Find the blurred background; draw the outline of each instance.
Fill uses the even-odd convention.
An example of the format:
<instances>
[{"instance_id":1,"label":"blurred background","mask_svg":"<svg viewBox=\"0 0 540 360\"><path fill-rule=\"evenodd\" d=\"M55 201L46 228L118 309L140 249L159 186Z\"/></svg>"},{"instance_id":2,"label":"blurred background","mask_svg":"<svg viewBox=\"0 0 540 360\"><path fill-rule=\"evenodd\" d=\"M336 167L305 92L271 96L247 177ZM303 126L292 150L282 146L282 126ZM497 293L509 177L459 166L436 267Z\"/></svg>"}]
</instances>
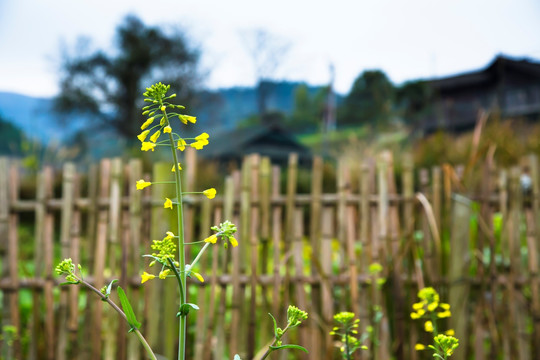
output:
<instances>
[{"instance_id":1,"label":"blurred background","mask_svg":"<svg viewBox=\"0 0 540 360\"><path fill-rule=\"evenodd\" d=\"M490 113L490 125L513 118L527 129L516 136L528 135L540 112L540 44L538 40L540 4L534 0L503 1L423 1L332 2L284 1L261 3L237 0L224 2L204 1L114 1L77 2L58 0L44 2L3 0L0 5L0 153L25 157L29 166L61 159L82 161L138 153L135 138L140 120L141 92L154 81L168 82L198 123L192 132L208 131L218 144L233 133L248 142L261 134L285 136L293 150L324 155L382 147L413 148L417 160L429 165L431 153L425 154L425 145L442 144L473 129L481 109ZM507 151L498 151L497 156L530 150L519 147L534 146L521 139ZM444 144L433 157L456 161L460 151L446 153ZM219 145L204 156L211 158L224 151ZM274 162L285 156L268 148ZM225 155L225 159L245 155L245 150Z\"/></svg>"}]
</instances>

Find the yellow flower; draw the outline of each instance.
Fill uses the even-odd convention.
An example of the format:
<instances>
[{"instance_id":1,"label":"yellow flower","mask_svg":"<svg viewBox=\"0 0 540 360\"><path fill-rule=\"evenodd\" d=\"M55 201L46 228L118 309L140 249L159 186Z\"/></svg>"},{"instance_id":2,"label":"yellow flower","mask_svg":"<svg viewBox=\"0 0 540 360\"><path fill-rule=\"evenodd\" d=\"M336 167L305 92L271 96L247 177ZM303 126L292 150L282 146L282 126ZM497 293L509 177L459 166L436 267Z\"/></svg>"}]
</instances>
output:
<instances>
[{"instance_id":1,"label":"yellow flower","mask_svg":"<svg viewBox=\"0 0 540 360\"><path fill-rule=\"evenodd\" d=\"M414 312L410 314L411 319L418 319L422 317L425 314L425 310L423 309L418 309L417 312Z\"/></svg>"},{"instance_id":2,"label":"yellow flower","mask_svg":"<svg viewBox=\"0 0 540 360\"><path fill-rule=\"evenodd\" d=\"M449 336L453 336L455 335L455 331L452 329L450 329L446 331L445 330L444 334Z\"/></svg>"},{"instance_id":3,"label":"yellow flower","mask_svg":"<svg viewBox=\"0 0 540 360\"><path fill-rule=\"evenodd\" d=\"M451 316L451 312L448 310L445 311L437 313L437 317L440 318L446 318Z\"/></svg>"},{"instance_id":4,"label":"yellow flower","mask_svg":"<svg viewBox=\"0 0 540 360\"><path fill-rule=\"evenodd\" d=\"M428 320L428 321L425 322L424 327L426 332L433 332L434 329L433 326L432 322Z\"/></svg>"},{"instance_id":5,"label":"yellow flower","mask_svg":"<svg viewBox=\"0 0 540 360\"><path fill-rule=\"evenodd\" d=\"M237 247L238 245L238 241L233 237L229 237L229 241L233 247Z\"/></svg>"},{"instance_id":6,"label":"yellow flower","mask_svg":"<svg viewBox=\"0 0 540 360\"><path fill-rule=\"evenodd\" d=\"M164 240L168 240L176 237L175 234L170 231L167 231L166 234L166 238L165 236Z\"/></svg>"},{"instance_id":7,"label":"yellow flower","mask_svg":"<svg viewBox=\"0 0 540 360\"><path fill-rule=\"evenodd\" d=\"M166 279L170 272L170 269L168 269L161 271L159 274L159 278L162 279Z\"/></svg>"},{"instance_id":8,"label":"yellow flower","mask_svg":"<svg viewBox=\"0 0 540 360\"><path fill-rule=\"evenodd\" d=\"M198 150L204 149L202 148L209 143L208 142L207 140L206 140L200 140L190 144L190 146Z\"/></svg>"},{"instance_id":9,"label":"yellow flower","mask_svg":"<svg viewBox=\"0 0 540 360\"><path fill-rule=\"evenodd\" d=\"M437 302L433 302L433 303L428 304L427 308L429 311L433 311L437 308L439 304Z\"/></svg>"},{"instance_id":10,"label":"yellow flower","mask_svg":"<svg viewBox=\"0 0 540 360\"><path fill-rule=\"evenodd\" d=\"M181 150L179 151L184 151L185 149L186 143L184 139L179 139L177 145L177 149Z\"/></svg>"},{"instance_id":11,"label":"yellow flower","mask_svg":"<svg viewBox=\"0 0 540 360\"><path fill-rule=\"evenodd\" d=\"M197 273L198 272L191 271L191 275L192 273L201 283L204 282L204 279L201 274Z\"/></svg>"},{"instance_id":12,"label":"yellow flower","mask_svg":"<svg viewBox=\"0 0 540 360\"><path fill-rule=\"evenodd\" d=\"M144 131L137 136L137 137L142 143L145 140L150 131L151 130L146 130Z\"/></svg>"},{"instance_id":13,"label":"yellow flower","mask_svg":"<svg viewBox=\"0 0 540 360\"><path fill-rule=\"evenodd\" d=\"M168 198L166 198L166 200L164 204L164 208L168 208L172 209L173 208L173 204L171 200Z\"/></svg>"},{"instance_id":14,"label":"yellow flower","mask_svg":"<svg viewBox=\"0 0 540 360\"><path fill-rule=\"evenodd\" d=\"M174 172L176 171L176 166L174 165L173 164L171 171ZM180 163L179 162L177 167L178 167L179 170L182 170L182 168Z\"/></svg>"},{"instance_id":15,"label":"yellow flower","mask_svg":"<svg viewBox=\"0 0 540 360\"><path fill-rule=\"evenodd\" d=\"M425 349L425 345L421 344L416 344L415 346L415 350L420 351Z\"/></svg>"},{"instance_id":16,"label":"yellow flower","mask_svg":"<svg viewBox=\"0 0 540 360\"><path fill-rule=\"evenodd\" d=\"M151 182L147 182L142 179L136 182L136 188L137 190L141 190L151 185L152 184Z\"/></svg>"},{"instance_id":17,"label":"yellow flower","mask_svg":"<svg viewBox=\"0 0 540 360\"><path fill-rule=\"evenodd\" d=\"M192 123L196 123L196 117L188 115L179 115L179 119L183 122L181 123L187 124L188 122L188 121Z\"/></svg>"},{"instance_id":18,"label":"yellow flower","mask_svg":"<svg viewBox=\"0 0 540 360\"><path fill-rule=\"evenodd\" d=\"M207 140L209 137L209 135L205 132L201 134L194 138L199 141L202 140Z\"/></svg>"},{"instance_id":19,"label":"yellow flower","mask_svg":"<svg viewBox=\"0 0 540 360\"><path fill-rule=\"evenodd\" d=\"M168 124L165 128L164 126L163 132L166 133L171 133L172 129Z\"/></svg>"},{"instance_id":20,"label":"yellow flower","mask_svg":"<svg viewBox=\"0 0 540 360\"><path fill-rule=\"evenodd\" d=\"M216 194L216 190L213 188L209 188L211 189L204 190L203 193L208 199L212 199L214 198Z\"/></svg>"},{"instance_id":21,"label":"yellow flower","mask_svg":"<svg viewBox=\"0 0 540 360\"><path fill-rule=\"evenodd\" d=\"M204 242L215 244L217 241L217 236L218 235L214 234L204 240Z\"/></svg>"},{"instance_id":22,"label":"yellow flower","mask_svg":"<svg viewBox=\"0 0 540 360\"><path fill-rule=\"evenodd\" d=\"M424 303L422 302L417 302L419 303L414 303L412 306L412 307L414 310L418 310L423 309L424 305Z\"/></svg>"},{"instance_id":23,"label":"yellow flower","mask_svg":"<svg viewBox=\"0 0 540 360\"><path fill-rule=\"evenodd\" d=\"M151 141L155 143L161 134L160 130L156 131L150 138L150 142Z\"/></svg>"},{"instance_id":24,"label":"yellow flower","mask_svg":"<svg viewBox=\"0 0 540 360\"><path fill-rule=\"evenodd\" d=\"M163 105L163 107L162 105L160 109L163 113L166 109L166 106Z\"/></svg>"},{"instance_id":25,"label":"yellow flower","mask_svg":"<svg viewBox=\"0 0 540 360\"><path fill-rule=\"evenodd\" d=\"M141 276L141 284L146 282L147 281L155 278L155 275L149 274L147 272L143 272L143 274Z\"/></svg>"},{"instance_id":26,"label":"yellow flower","mask_svg":"<svg viewBox=\"0 0 540 360\"><path fill-rule=\"evenodd\" d=\"M146 128L150 125L151 125L154 119L154 117L152 117L148 119L141 125L141 130L147 129Z\"/></svg>"},{"instance_id":27,"label":"yellow flower","mask_svg":"<svg viewBox=\"0 0 540 360\"><path fill-rule=\"evenodd\" d=\"M143 142L141 148L142 151L146 151L150 150L154 151L154 149L156 146L157 145L151 142Z\"/></svg>"},{"instance_id":28,"label":"yellow flower","mask_svg":"<svg viewBox=\"0 0 540 360\"><path fill-rule=\"evenodd\" d=\"M440 307L444 310L450 310L450 305L446 303L440 303Z\"/></svg>"}]
</instances>

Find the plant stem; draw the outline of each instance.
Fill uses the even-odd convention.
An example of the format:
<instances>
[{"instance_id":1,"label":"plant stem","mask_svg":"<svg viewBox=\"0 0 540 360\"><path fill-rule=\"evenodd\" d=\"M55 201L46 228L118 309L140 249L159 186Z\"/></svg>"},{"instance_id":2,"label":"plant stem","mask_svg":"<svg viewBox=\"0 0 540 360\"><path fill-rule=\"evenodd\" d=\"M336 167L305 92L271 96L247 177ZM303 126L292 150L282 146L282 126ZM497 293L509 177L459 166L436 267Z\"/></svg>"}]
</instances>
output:
<instances>
[{"instance_id":1,"label":"plant stem","mask_svg":"<svg viewBox=\"0 0 540 360\"><path fill-rule=\"evenodd\" d=\"M81 279L78 279L81 283L99 296L100 296L102 300L108 303L114 310L120 314L125 321L129 323L125 314L110 298L102 293L96 288L87 282ZM152 360L157 360L156 356L148 343L142 334L137 328L133 328L133 332L138 336L139 340Z\"/></svg>"},{"instance_id":2,"label":"plant stem","mask_svg":"<svg viewBox=\"0 0 540 360\"><path fill-rule=\"evenodd\" d=\"M275 337L274 341L272 343L268 348L267 350L261 358L261 360L262 360L266 359L273 350L271 347L275 345L277 341L281 339L288 329L290 324L286 324L288 325L283 330L282 335L278 338L279 337Z\"/></svg>"},{"instance_id":3,"label":"plant stem","mask_svg":"<svg viewBox=\"0 0 540 360\"><path fill-rule=\"evenodd\" d=\"M199 260L202 255L210 244L208 241L199 252L196 257L191 264L190 263L189 270L190 270L194 267Z\"/></svg>"},{"instance_id":4,"label":"plant stem","mask_svg":"<svg viewBox=\"0 0 540 360\"><path fill-rule=\"evenodd\" d=\"M346 356L347 360L350 360L349 344L348 339L348 328L345 333L345 344Z\"/></svg>"},{"instance_id":5,"label":"plant stem","mask_svg":"<svg viewBox=\"0 0 540 360\"><path fill-rule=\"evenodd\" d=\"M186 301L186 279L185 264L184 241L183 212L183 204L181 180L180 172L178 169L174 172L175 176L177 201L178 244L180 276L181 283L179 287L180 296L181 300L180 307L182 307ZM187 316L179 316L179 339L178 360L185 360L186 330ZM169 140L171 148L174 165L175 167L179 162L177 153L172 134L169 132ZM163 113L168 126L169 124L168 117L165 111ZM181 286L183 283L185 286Z\"/></svg>"}]
</instances>

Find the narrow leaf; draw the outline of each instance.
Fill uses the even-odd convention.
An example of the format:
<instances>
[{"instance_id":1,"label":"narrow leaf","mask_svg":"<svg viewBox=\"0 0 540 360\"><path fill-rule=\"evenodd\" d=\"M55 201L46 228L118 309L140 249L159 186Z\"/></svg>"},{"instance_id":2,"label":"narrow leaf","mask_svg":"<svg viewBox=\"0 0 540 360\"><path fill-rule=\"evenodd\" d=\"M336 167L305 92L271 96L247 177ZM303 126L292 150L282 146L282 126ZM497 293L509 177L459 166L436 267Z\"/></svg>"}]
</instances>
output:
<instances>
[{"instance_id":1,"label":"narrow leaf","mask_svg":"<svg viewBox=\"0 0 540 360\"><path fill-rule=\"evenodd\" d=\"M128 322L132 329L135 328L139 329L141 325L141 323L137 321L137 320L134 313L132 308L123 289L119 286L117 289L118 294L120 301Z\"/></svg>"},{"instance_id":2,"label":"narrow leaf","mask_svg":"<svg viewBox=\"0 0 540 360\"><path fill-rule=\"evenodd\" d=\"M286 349L296 349L304 351L305 353L309 353L308 352L304 347L298 345L290 344L285 344L287 345L275 346L271 346L269 347L273 350Z\"/></svg>"},{"instance_id":3,"label":"narrow leaf","mask_svg":"<svg viewBox=\"0 0 540 360\"><path fill-rule=\"evenodd\" d=\"M111 281L106 290L105 296L106 295L108 297L110 296L113 284L119 281L116 279L115 279Z\"/></svg>"},{"instance_id":4,"label":"narrow leaf","mask_svg":"<svg viewBox=\"0 0 540 360\"><path fill-rule=\"evenodd\" d=\"M277 324L275 319L271 313L268 313L268 315L272 318L274 326L274 335L277 339L278 338L277 331Z\"/></svg>"}]
</instances>

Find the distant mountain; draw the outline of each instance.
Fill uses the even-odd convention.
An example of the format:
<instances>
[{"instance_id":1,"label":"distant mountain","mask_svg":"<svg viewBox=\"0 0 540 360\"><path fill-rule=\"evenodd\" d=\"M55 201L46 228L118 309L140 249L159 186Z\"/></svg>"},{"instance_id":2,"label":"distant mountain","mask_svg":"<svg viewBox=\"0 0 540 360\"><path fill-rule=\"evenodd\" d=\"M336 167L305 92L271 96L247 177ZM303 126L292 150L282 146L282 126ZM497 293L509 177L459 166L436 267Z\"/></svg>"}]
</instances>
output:
<instances>
[{"instance_id":1,"label":"distant mountain","mask_svg":"<svg viewBox=\"0 0 540 360\"><path fill-rule=\"evenodd\" d=\"M82 126L82 119L75 119L64 125L58 123L56 116L52 110L52 98L41 98L6 92L0 92L0 115L6 120L12 123L24 131L28 137L38 140L43 143L47 143L51 140L63 141L69 135L73 133Z\"/></svg>"},{"instance_id":2,"label":"distant mountain","mask_svg":"<svg viewBox=\"0 0 540 360\"><path fill-rule=\"evenodd\" d=\"M38 140L43 143L47 143L52 140L64 141L84 126L85 118L76 115L67 122L61 124L52 109L53 98L41 98L6 92L0 92L0 115L6 120L21 128L27 136ZM190 114L196 115L201 129L211 127L217 130L233 129L240 121L257 112L256 89L247 87L235 87L224 89L202 91L196 104L189 110ZM297 87L303 83L297 82L272 82L267 84L269 89L268 102L268 109L290 114L294 106L294 94ZM309 86L310 93L315 94L322 87Z\"/></svg>"},{"instance_id":3,"label":"distant mountain","mask_svg":"<svg viewBox=\"0 0 540 360\"><path fill-rule=\"evenodd\" d=\"M214 90L201 92L198 103L195 107L194 111L201 122L218 128L230 129L235 128L238 122L252 115L257 113L257 92L255 87L233 87L231 88ZM295 82L281 81L283 82L267 82L268 93L267 106L269 111L279 111L289 115L292 111L294 107L294 95L297 87L305 83ZM308 86L309 91L313 96L322 88L322 86Z\"/></svg>"}]
</instances>

